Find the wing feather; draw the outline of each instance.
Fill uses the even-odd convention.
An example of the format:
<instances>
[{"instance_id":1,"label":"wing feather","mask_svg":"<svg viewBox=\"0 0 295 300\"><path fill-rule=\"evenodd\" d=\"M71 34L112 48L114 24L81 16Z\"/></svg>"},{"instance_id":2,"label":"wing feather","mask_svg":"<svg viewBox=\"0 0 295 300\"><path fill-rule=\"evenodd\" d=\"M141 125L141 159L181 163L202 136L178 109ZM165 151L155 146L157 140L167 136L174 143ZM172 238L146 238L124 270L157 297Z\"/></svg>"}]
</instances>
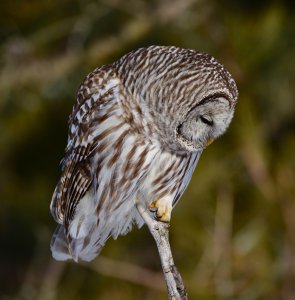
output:
<instances>
[{"instance_id":1,"label":"wing feather","mask_svg":"<svg viewBox=\"0 0 295 300\"><path fill-rule=\"evenodd\" d=\"M75 210L80 200L90 188L93 181L91 173L91 160L97 147L97 143L95 139L95 126L98 118L98 114L103 115L104 108L108 107L108 103L114 98L112 91L118 82L114 72L110 66L105 66L95 70L86 77L78 92L77 102L73 109L69 119L69 125L68 142L65 156L61 163L62 171L61 178L54 191L51 203L51 212L55 220L60 224L65 225L66 230L71 220L75 214Z\"/></svg>"},{"instance_id":2,"label":"wing feather","mask_svg":"<svg viewBox=\"0 0 295 300\"><path fill-rule=\"evenodd\" d=\"M110 236L116 237L121 234L126 234L131 228L134 220L140 227L143 223L134 205L134 199L141 183L148 173L151 164L160 151L160 148L152 143L149 138L139 135L134 116L126 115L126 111L135 111L139 125L142 119L138 113L139 109L125 108L119 96L120 82L111 72L99 69L95 71L92 76L87 77L78 94L78 100L70 117L69 126L68 143L65 157L62 162L62 176L55 190L51 205L51 210L55 219L60 225L53 239L51 246L53 256L59 259L66 259L70 257L76 260L81 259L89 261L95 257Z\"/></svg>"}]
</instances>

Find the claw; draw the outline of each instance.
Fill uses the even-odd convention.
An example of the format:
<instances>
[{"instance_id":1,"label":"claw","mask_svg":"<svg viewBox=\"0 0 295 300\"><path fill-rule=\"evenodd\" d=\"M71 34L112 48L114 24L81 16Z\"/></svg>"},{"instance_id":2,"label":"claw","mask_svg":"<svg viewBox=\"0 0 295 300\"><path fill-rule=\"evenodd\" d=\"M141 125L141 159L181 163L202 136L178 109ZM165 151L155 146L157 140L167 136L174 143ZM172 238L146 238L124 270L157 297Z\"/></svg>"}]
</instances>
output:
<instances>
[{"instance_id":1,"label":"claw","mask_svg":"<svg viewBox=\"0 0 295 300\"><path fill-rule=\"evenodd\" d=\"M161 199L154 201L150 204L150 208L149 206L150 211L154 212L155 218L159 221L168 223L170 222L172 209L171 201L167 201L167 199L163 198L162 197Z\"/></svg>"}]
</instances>

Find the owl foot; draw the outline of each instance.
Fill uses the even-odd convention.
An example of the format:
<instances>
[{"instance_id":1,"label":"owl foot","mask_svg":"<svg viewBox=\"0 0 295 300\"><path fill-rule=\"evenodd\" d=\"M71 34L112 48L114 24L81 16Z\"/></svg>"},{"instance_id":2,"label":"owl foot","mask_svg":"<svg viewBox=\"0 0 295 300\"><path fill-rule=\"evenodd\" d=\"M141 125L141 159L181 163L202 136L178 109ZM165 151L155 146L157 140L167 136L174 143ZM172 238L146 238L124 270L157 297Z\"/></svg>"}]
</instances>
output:
<instances>
[{"instance_id":1,"label":"owl foot","mask_svg":"<svg viewBox=\"0 0 295 300\"><path fill-rule=\"evenodd\" d=\"M149 207L150 211L154 212L155 214L155 218L159 221L167 223L169 223L171 218L172 206L171 201L167 201L167 199L163 198L160 199L152 202Z\"/></svg>"}]
</instances>

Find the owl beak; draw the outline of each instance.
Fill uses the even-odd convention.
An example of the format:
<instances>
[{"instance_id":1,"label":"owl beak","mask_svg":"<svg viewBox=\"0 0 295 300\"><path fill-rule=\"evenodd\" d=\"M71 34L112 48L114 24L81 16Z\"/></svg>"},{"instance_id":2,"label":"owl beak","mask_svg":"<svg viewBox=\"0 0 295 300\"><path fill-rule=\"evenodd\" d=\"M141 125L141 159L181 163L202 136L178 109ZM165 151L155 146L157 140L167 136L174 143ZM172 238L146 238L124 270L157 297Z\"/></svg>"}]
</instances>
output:
<instances>
[{"instance_id":1,"label":"owl beak","mask_svg":"<svg viewBox=\"0 0 295 300\"><path fill-rule=\"evenodd\" d=\"M207 140L206 148L207 147L213 143L214 139L210 138Z\"/></svg>"}]
</instances>

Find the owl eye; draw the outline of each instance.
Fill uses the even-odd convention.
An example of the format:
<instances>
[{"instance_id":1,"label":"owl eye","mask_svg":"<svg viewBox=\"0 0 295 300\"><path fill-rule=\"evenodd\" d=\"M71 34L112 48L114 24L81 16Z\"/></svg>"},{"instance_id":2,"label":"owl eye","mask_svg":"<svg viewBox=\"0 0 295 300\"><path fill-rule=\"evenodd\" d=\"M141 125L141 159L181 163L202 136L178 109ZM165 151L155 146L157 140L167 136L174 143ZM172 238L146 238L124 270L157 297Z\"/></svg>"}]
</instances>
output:
<instances>
[{"instance_id":1,"label":"owl eye","mask_svg":"<svg viewBox=\"0 0 295 300\"><path fill-rule=\"evenodd\" d=\"M199 118L203 123L209 126L212 126L213 125L213 121L207 117L200 115Z\"/></svg>"}]
</instances>

